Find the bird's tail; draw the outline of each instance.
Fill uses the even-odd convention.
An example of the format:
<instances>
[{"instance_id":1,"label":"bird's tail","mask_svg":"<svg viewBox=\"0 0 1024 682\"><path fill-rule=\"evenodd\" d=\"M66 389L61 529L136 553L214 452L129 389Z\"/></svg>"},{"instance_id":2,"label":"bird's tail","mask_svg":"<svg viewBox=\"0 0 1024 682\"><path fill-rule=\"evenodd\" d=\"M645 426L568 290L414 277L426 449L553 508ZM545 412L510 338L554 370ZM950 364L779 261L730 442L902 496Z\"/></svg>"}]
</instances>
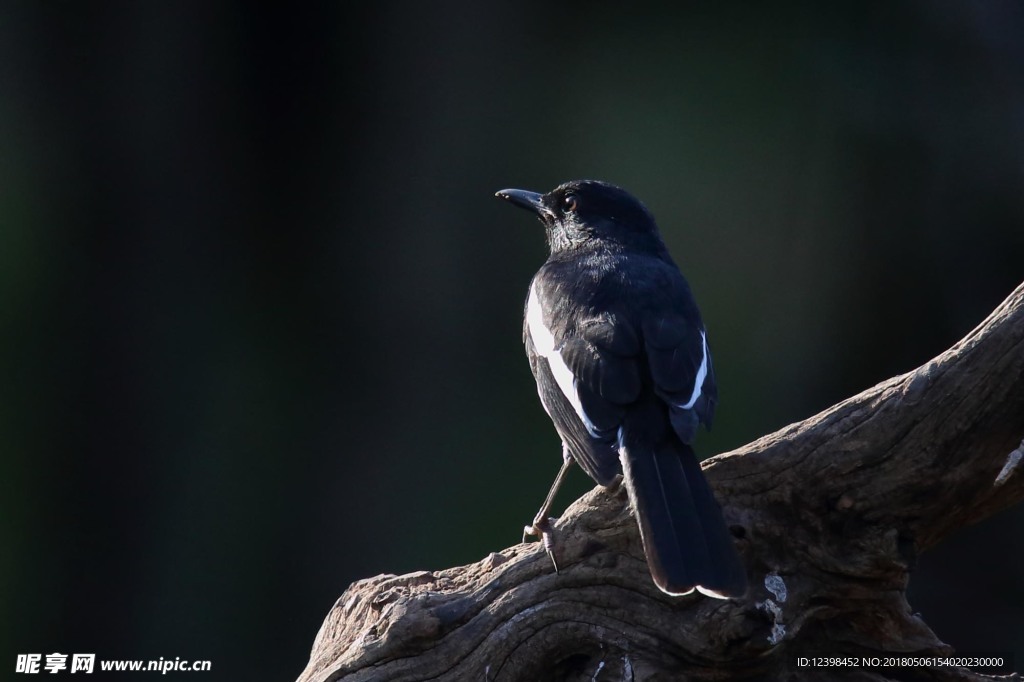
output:
<instances>
[{"instance_id":1,"label":"bird's tail","mask_svg":"<svg viewBox=\"0 0 1024 682\"><path fill-rule=\"evenodd\" d=\"M654 582L664 592L674 595L686 594L696 589L709 596L720 598L738 597L746 592L746 573L737 553L720 508L705 478L692 448L672 436L655 447L632 441L627 432L619 446L626 487L640 530L643 547Z\"/></svg>"}]
</instances>

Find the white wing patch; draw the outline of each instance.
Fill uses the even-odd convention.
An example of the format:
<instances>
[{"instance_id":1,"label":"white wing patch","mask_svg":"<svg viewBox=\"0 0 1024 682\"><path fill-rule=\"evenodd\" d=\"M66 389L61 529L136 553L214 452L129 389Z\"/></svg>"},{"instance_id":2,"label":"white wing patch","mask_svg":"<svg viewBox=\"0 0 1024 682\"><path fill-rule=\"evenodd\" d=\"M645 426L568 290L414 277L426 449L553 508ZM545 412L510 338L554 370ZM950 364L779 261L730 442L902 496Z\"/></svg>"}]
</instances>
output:
<instances>
[{"instance_id":1,"label":"white wing patch","mask_svg":"<svg viewBox=\"0 0 1024 682\"><path fill-rule=\"evenodd\" d=\"M559 350L555 346L554 336L546 326L543 319L543 311L535 286L531 286L527 307L527 325L531 340L538 355L546 359L558 386L580 418L584 423L588 421L585 416L575 384L576 379L562 358Z\"/></svg>"},{"instance_id":2,"label":"white wing patch","mask_svg":"<svg viewBox=\"0 0 1024 682\"><path fill-rule=\"evenodd\" d=\"M685 404L675 405L681 409L692 409L700 395L702 387L707 375L708 355L705 332L701 330L702 348L702 358L695 380L693 389L689 400Z\"/></svg>"}]
</instances>

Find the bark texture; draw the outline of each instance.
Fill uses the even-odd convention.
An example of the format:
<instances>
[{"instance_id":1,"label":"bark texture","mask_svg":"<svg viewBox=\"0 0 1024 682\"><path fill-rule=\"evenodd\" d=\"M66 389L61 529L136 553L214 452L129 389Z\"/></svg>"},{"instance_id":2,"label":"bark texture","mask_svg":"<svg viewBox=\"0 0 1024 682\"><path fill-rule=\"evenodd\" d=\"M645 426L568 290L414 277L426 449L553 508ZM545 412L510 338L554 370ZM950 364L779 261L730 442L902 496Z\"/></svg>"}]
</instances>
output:
<instances>
[{"instance_id":1,"label":"bark texture","mask_svg":"<svg viewBox=\"0 0 1024 682\"><path fill-rule=\"evenodd\" d=\"M945 656L952 652L912 610L904 596L916 556L959 528L989 516L1024 499L1024 288L1022 284L981 324L955 346L918 369L879 384L815 416L703 463L705 472L722 505L747 567L751 588L744 599L724 601L695 596L674 598L661 594L652 583L623 491L595 489L571 505L558 522L560 572L556 575L540 543L519 544L468 566L399 576L384 575L356 582L339 598L323 624L300 682L394 680L753 680L853 679L947 680L990 679L964 669L934 666L836 671L797 666L798 656Z\"/></svg>"}]
</instances>

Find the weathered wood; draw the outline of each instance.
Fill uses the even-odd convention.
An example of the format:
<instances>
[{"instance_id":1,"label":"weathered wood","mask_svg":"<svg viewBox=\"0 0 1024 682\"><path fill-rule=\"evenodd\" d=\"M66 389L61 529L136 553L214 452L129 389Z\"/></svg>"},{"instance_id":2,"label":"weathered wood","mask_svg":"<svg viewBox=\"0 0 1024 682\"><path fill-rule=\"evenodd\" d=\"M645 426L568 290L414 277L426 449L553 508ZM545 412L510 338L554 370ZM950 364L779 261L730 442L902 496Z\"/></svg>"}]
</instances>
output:
<instances>
[{"instance_id":1,"label":"weathered wood","mask_svg":"<svg viewBox=\"0 0 1024 682\"><path fill-rule=\"evenodd\" d=\"M1024 500L1024 284L952 349L916 370L881 383L813 417L706 462L705 471L723 507L749 571L751 588L744 600L722 601L696 596L671 598L653 587L623 492L595 489L571 505L558 522L560 572L556 575L539 543L517 545L471 565L434 572L379 576L354 583L339 599L324 622L300 681L439 680L633 680L836 679L835 671L797 667L797 657L820 655L946 655L952 652L909 607L904 593L917 555L957 529ZM988 680L969 671L934 667L847 671L843 679Z\"/></svg>"}]
</instances>

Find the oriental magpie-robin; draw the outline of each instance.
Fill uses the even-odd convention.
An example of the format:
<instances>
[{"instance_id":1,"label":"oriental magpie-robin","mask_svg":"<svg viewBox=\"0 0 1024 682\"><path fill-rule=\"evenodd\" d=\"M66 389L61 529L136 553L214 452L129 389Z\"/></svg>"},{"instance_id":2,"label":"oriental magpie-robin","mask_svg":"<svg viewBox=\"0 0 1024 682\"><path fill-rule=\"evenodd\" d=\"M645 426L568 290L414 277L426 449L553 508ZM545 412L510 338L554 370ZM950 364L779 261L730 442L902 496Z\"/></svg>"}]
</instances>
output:
<instances>
[{"instance_id":1,"label":"oriental magpie-robin","mask_svg":"<svg viewBox=\"0 0 1024 682\"><path fill-rule=\"evenodd\" d=\"M601 486L612 486L622 474L654 583L667 594L682 595L697 590L712 597L727 598L744 594L747 578L720 510L691 446L699 424L710 425L718 396L705 327L688 285L669 254L649 210L623 189L601 181L579 180L566 183L546 194L514 189L499 190L497 196L536 214L545 226L551 255L532 280L525 311L524 342L542 403L563 443L563 467L528 532L541 534L554 561L548 516L555 494L573 461Z\"/></svg>"}]
</instances>

